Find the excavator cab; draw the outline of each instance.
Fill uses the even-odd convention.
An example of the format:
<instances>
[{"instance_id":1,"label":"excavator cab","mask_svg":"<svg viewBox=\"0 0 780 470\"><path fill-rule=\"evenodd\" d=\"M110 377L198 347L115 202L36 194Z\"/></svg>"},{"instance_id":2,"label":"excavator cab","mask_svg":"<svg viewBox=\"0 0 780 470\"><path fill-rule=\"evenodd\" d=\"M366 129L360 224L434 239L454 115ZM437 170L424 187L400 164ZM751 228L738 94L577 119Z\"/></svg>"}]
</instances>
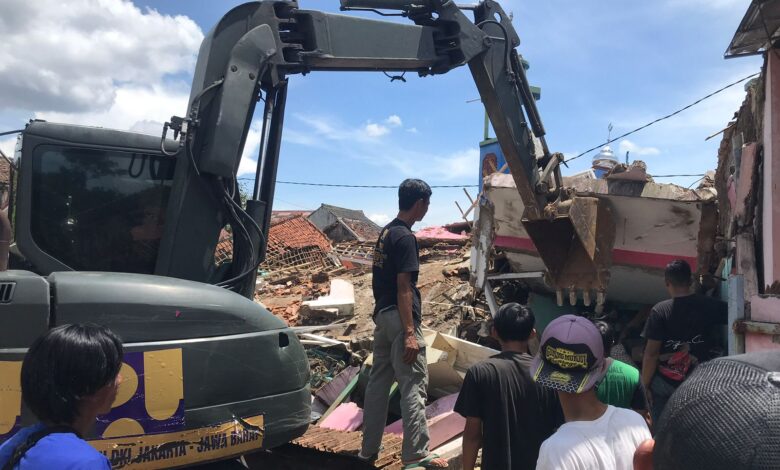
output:
<instances>
[{"instance_id":1,"label":"excavator cab","mask_svg":"<svg viewBox=\"0 0 780 470\"><path fill-rule=\"evenodd\" d=\"M18 251L42 274L65 270L121 272L145 274L154 274L162 237L177 161L160 153L158 139L136 136L124 146L117 145L117 137L123 135L116 131L52 124L38 121L28 125L23 135L19 186L15 211Z\"/></svg>"},{"instance_id":2,"label":"excavator cab","mask_svg":"<svg viewBox=\"0 0 780 470\"><path fill-rule=\"evenodd\" d=\"M70 323L92 322L110 327L124 342L123 382L110 414L101 417L89 440L119 468L153 461L166 468L228 458L282 444L304 433L310 421L309 367L305 351L293 330L255 301L215 284L231 274L214 266L215 232L227 221L207 203L216 204L209 194L210 188L189 175L185 153L176 153L176 144L166 140L168 156L161 149L160 138L121 131L34 121L23 130L13 214L16 244L11 269L0 274L0 442L35 419L21 403L19 372L26 348L49 328ZM206 200L199 215L210 222L187 227L188 237L180 242L196 259L186 278L167 275L165 239L182 220L182 200L176 200L177 190Z\"/></svg>"}]
</instances>

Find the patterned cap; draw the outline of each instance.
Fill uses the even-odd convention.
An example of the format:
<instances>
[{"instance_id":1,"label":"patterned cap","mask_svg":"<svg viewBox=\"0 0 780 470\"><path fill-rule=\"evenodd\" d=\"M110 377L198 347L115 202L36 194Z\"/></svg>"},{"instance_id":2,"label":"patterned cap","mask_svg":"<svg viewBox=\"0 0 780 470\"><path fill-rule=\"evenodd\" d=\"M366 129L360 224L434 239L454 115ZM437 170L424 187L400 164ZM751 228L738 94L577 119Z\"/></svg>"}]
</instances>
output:
<instances>
[{"instance_id":1,"label":"patterned cap","mask_svg":"<svg viewBox=\"0 0 780 470\"><path fill-rule=\"evenodd\" d=\"M592 389L606 373L606 364L600 332L594 324L586 318L573 315L564 315L551 322L544 330L538 352L531 365L533 379L545 387L568 393L581 393Z\"/></svg>"},{"instance_id":2,"label":"patterned cap","mask_svg":"<svg viewBox=\"0 0 780 470\"><path fill-rule=\"evenodd\" d=\"M658 423L653 458L655 468L674 470L696 468L712 470L761 469L777 469L780 465L780 351L764 351L755 353L719 358L698 366L686 381L682 383L669 400Z\"/></svg>"}]
</instances>

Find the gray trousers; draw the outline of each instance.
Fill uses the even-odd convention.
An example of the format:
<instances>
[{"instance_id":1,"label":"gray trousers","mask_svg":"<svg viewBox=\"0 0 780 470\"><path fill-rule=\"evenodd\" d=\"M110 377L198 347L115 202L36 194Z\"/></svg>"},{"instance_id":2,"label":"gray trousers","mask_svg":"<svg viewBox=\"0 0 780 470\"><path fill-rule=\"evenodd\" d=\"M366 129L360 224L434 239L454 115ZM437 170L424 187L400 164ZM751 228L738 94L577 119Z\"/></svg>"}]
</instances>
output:
<instances>
[{"instance_id":1,"label":"gray trousers","mask_svg":"<svg viewBox=\"0 0 780 470\"><path fill-rule=\"evenodd\" d=\"M414 328L421 349L414 362L410 364L403 363L404 343L403 327L397 308L390 308L377 314L374 319L376 325L374 333L373 362L365 395L364 406L363 437L361 454L367 457L375 454L379 451L388 412L389 392L393 382L397 381L399 386L403 427L402 461L407 462L425 458L428 454L429 435L425 415L425 408L427 397L427 366L424 341L419 324Z\"/></svg>"}]
</instances>

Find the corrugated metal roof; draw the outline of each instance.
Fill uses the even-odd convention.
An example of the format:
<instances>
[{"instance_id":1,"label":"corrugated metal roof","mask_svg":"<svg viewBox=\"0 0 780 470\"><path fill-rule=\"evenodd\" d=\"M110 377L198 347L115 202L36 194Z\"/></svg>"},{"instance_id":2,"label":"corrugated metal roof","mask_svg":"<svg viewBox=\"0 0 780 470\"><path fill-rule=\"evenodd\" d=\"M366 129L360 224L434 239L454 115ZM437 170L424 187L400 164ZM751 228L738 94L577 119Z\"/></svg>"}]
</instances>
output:
<instances>
[{"instance_id":1,"label":"corrugated metal roof","mask_svg":"<svg viewBox=\"0 0 780 470\"><path fill-rule=\"evenodd\" d=\"M780 0L753 0L748 8L723 57L729 58L759 54L765 51L771 43L775 43L780 37L777 32L780 27Z\"/></svg>"}]
</instances>

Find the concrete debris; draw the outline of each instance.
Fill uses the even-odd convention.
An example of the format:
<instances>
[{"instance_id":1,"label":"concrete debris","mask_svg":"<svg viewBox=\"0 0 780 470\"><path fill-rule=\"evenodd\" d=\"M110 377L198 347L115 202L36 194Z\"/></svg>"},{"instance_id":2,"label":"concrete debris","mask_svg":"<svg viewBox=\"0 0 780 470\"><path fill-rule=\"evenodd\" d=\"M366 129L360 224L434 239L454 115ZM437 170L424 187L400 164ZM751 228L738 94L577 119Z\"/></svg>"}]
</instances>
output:
<instances>
[{"instance_id":1,"label":"concrete debris","mask_svg":"<svg viewBox=\"0 0 780 470\"><path fill-rule=\"evenodd\" d=\"M352 316L354 311L355 297L354 288L352 283L343 279L333 279L330 284L330 293L326 296L319 297L317 300L306 301L302 302L300 314L304 317L320 315L339 317L348 317Z\"/></svg>"}]
</instances>

